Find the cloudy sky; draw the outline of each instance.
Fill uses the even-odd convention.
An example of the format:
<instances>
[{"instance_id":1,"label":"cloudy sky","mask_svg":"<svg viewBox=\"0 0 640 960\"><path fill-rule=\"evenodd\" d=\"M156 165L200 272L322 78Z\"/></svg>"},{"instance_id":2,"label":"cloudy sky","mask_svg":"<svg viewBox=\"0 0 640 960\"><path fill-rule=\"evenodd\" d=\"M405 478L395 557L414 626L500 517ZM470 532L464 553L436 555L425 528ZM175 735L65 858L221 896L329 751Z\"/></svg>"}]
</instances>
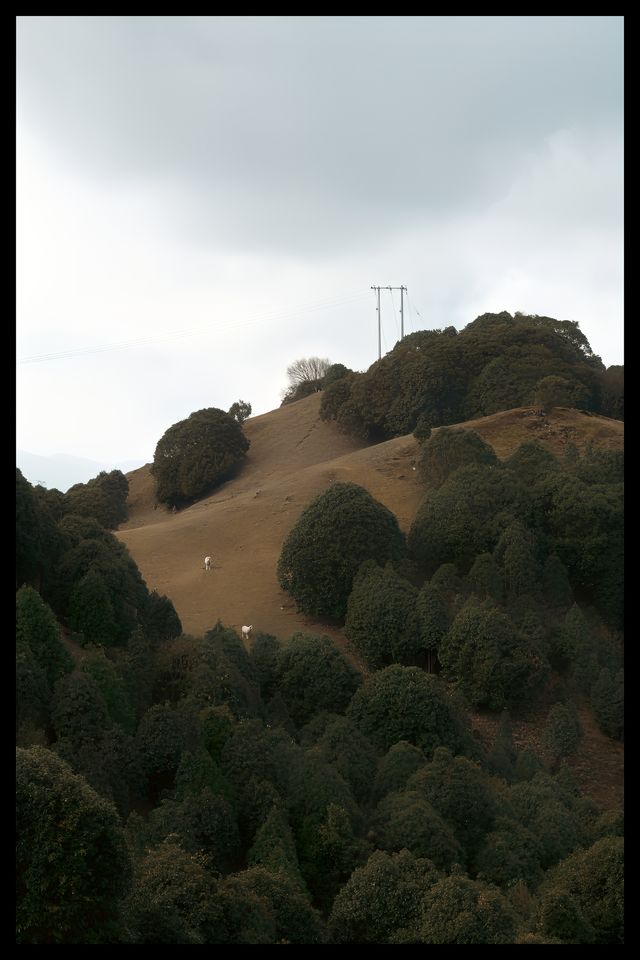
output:
<instances>
[{"instance_id":1,"label":"cloudy sky","mask_svg":"<svg viewBox=\"0 0 640 960\"><path fill-rule=\"evenodd\" d=\"M406 286L404 331L467 324L484 311L519 310L576 321L606 365L623 364L623 17L17 17L17 447L42 456L66 454L110 463L151 460L158 440L169 426L203 407L229 408L239 398L252 404L254 415L278 408L291 361L318 355L363 371L379 356L374 286ZM391 349L400 336L399 292L382 295L382 352Z\"/></svg>"}]
</instances>

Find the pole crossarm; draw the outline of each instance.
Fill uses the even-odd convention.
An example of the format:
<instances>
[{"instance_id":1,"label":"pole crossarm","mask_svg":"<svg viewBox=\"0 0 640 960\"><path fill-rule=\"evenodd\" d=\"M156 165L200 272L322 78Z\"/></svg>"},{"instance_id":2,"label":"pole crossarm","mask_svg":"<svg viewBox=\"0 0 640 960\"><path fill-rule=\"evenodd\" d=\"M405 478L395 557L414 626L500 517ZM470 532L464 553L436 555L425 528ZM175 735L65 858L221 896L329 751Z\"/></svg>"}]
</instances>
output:
<instances>
[{"instance_id":1,"label":"pole crossarm","mask_svg":"<svg viewBox=\"0 0 640 960\"><path fill-rule=\"evenodd\" d=\"M400 314L401 322L401 340L404 336L403 307L403 294L407 291L407 287L403 285L401 286L371 286L371 289L377 291L378 334L379 359L381 359L381 321L380 298L380 290L385 289L391 291L396 290L400 290L401 294Z\"/></svg>"}]
</instances>

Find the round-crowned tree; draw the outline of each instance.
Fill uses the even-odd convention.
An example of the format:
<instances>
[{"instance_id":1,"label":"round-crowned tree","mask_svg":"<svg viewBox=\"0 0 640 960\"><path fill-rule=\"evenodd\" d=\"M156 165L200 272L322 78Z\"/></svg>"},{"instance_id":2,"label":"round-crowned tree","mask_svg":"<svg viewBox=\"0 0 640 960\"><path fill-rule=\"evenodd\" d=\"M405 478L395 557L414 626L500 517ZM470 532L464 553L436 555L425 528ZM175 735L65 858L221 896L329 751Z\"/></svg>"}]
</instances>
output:
<instances>
[{"instance_id":1,"label":"round-crowned tree","mask_svg":"<svg viewBox=\"0 0 640 960\"><path fill-rule=\"evenodd\" d=\"M61 759L41 746L16 751L16 812L17 943L109 943L116 932L119 902L128 889L131 875L131 862L118 815L112 804L102 798Z\"/></svg>"},{"instance_id":2,"label":"round-crowned tree","mask_svg":"<svg viewBox=\"0 0 640 960\"><path fill-rule=\"evenodd\" d=\"M186 419L171 426L157 444L151 469L157 484L156 494L158 501L172 505L178 505L190 502L204 495L232 473L244 459L250 444L243 431L241 424L234 416L217 408L207 408L193 413Z\"/></svg>"},{"instance_id":3,"label":"round-crowned tree","mask_svg":"<svg viewBox=\"0 0 640 960\"><path fill-rule=\"evenodd\" d=\"M494 466L498 463L494 449L474 431L443 426L436 433L424 442L418 464L418 478L436 488L442 485L449 475L461 467L476 463Z\"/></svg>"},{"instance_id":4,"label":"round-crowned tree","mask_svg":"<svg viewBox=\"0 0 640 960\"><path fill-rule=\"evenodd\" d=\"M342 482L333 484L304 510L285 542L279 559L277 571L280 584L295 600L299 611L321 617L344 619L348 599L356 573L364 560L373 559L380 563L403 560L406 556L406 543L395 516L358 484Z\"/></svg>"}]
</instances>

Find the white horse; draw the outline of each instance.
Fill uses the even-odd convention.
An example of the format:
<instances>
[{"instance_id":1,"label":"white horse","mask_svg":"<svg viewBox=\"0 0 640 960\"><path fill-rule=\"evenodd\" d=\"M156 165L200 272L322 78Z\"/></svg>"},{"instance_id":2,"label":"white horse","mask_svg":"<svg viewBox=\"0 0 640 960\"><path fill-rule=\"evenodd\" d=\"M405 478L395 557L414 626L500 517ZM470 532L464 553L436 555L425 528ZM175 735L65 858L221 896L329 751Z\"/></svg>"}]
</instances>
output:
<instances>
[{"instance_id":1,"label":"white horse","mask_svg":"<svg viewBox=\"0 0 640 960\"><path fill-rule=\"evenodd\" d=\"M207 571L211 569L212 561L212 557L208 556L204 558L204 567L205 571Z\"/></svg>"},{"instance_id":2,"label":"white horse","mask_svg":"<svg viewBox=\"0 0 640 960\"><path fill-rule=\"evenodd\" d=\"M247 626L245 625L241 627L242 635L242 640L248 640L253 632L253 626L251 625Z\"/></svg>"}]
</instances>

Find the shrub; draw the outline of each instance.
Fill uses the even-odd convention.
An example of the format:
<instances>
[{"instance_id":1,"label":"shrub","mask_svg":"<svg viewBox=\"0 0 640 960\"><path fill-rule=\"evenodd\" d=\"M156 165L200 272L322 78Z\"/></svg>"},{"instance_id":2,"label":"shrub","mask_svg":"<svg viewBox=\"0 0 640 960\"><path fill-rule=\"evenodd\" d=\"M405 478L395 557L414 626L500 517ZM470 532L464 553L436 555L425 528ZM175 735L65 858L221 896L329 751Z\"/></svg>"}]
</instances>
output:
<instances>
[{"instance_id":1,"label":"shrub","mask_svg":"<svg viewBox=\"0 0 640 960\"><path fill-rule=\"evenodd\" d=\"M394 515L361 487L352 483L334 483L305 509L284 543L277 567L279 583L294 599L300 611L317 616L340 619L344 618L354 578L362 562L370 558L380 562L403 559L406 555L405 540Z\"/></svg>"},{"instance_id":2,"label":"shrub","mask_svg":"<svg viewBox=\"0 0 640 960\"><path fill-rule=\"evenodd\" d=\"M250 444L243 431L241 425L235 417L217 408L207 408L193 413L186 419L175 424L167 430L157 445L151 470L157 484L156 496L159 502L175 505L182 505L193 501L209 492L230 475L243 461Z\"/></svg>"}]
</instances>

